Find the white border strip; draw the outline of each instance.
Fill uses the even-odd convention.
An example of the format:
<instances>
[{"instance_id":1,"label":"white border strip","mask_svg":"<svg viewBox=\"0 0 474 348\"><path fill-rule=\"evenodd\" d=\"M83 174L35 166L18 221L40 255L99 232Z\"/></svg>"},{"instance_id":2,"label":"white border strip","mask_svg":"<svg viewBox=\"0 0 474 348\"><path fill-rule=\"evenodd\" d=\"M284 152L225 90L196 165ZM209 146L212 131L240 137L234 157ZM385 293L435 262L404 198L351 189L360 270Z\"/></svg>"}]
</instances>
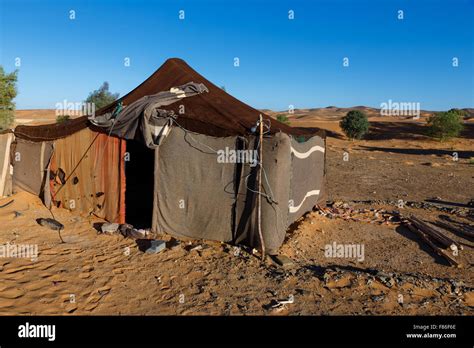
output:
<instances>
[{"instance_id":1,"label":"white border strip","mask_svg":"<svg viewBox=\"0 0 474 348\"><path fill-rule=\"evenodd\" d=\"M295 207L291 206L289 208L289 212L292 213L296 213L301 207L306 199L307 198L314 195L319 195L320 191L321 190L313 190L308 192L307 192L305 196L299 205Z\"/></svg>"},{"instance_id":2,"label":"white border strip","mask_svg":"<svg viewBox=\"0 0 474 348\"><path fill-rule=\"evenodd\" d=\"M291 151L297 158L304 159L310 156L313 152L318 151L322 152L323 154L325 151L324 147L318 146L317 145L312 147L306 152L302 153L297 151L292 147L291 146Z\"/></svg>"}]
</instances>

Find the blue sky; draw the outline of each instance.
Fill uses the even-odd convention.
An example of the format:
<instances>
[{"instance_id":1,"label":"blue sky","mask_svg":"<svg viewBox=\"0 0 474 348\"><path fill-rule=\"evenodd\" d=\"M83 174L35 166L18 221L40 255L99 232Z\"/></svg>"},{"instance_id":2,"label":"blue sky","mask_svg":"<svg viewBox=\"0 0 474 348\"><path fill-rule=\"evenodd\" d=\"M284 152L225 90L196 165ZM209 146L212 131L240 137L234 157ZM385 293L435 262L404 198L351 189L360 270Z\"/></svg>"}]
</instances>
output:
<instances>
[{"instance_id":1,"label":"blue sky","mask_svg":"<svg viewBox=\"0 0 474 348\"><path fill-rule=\"evenodd\" d=\"M378 107L389 100L403 102L420 102L422 109L441 110L457 107L474 107L474 0L420 0L398 1L394 0L260 1L233 0L229 1L192 0L148 1L78 0L74 1L28 0L0 0L0 63L8 71L15 70L15 58L20 57L17 108L54 108L55 104L64 100L80 102L107 80L112 91L124 95L152 74L169 57L181 57L208 79L243 101L257 108L287 109L290 104L297 108L364 105ZM404 10L404 20L397 19L397 10ZM453 56L459 58L459 67L452 67ZM69 10L75 10L76 20L69 20ZM185 10L185 20L179 20L179 10ZM343 67L343 57L349 57L349 67ZM288 10L294 10L294 20L288 19ZM234 57L240 58L240 67L234 67ZM129 56L131 65L124 67L124 58Z\"/></svg>"}]
</instances>

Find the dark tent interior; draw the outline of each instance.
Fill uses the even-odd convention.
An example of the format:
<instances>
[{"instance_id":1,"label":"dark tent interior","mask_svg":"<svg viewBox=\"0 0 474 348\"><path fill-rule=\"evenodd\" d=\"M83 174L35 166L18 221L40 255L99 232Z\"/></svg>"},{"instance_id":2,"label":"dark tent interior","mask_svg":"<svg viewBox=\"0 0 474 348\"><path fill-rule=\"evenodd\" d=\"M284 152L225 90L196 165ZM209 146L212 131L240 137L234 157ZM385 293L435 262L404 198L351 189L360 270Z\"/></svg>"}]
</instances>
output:
<instances>
[{"instance_id":1,"label":"dark tent interior","mask_svg":"<svg viewBox=\"0 0 474 348\"><path fill-rule=\"evenodd\" d=\"M150 149L138 141L129 140L127 143L127 151L125 159L126 187L125 203L126 211L125 216L126 222L137 228L150 228L152 223L153 203L154 175L154 150Z\"/></svg>"}]
</instances>

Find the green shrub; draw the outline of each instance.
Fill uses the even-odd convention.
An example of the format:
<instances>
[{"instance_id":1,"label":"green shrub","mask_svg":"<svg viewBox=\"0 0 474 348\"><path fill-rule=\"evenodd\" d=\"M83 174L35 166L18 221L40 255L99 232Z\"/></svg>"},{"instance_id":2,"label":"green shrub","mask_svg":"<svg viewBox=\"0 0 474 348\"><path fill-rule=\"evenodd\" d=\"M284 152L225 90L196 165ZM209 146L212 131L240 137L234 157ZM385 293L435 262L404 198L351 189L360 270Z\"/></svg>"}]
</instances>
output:
<instances>
[{"instance_id":1,"label":"green shrub","mask_svg":"<svg viewBox=\"0 0 474 348\"><path fill-rule=\"evenodd\" d=\"M119 97L119 93L111 93L109 90L109 84L108 82L104 82L100 88L91 92L85 101L87 103L93 103L95 106L96 110L97 110L110 104L114 102Z\"/></svg>"},{"instance_id":2,"label":"green shrub","mask_svg":"<svg viewBox=\"0 0 474 348\"><path fill-rule=\"evenodd\" d=\"M10 73L5 73L5 72L2 66L0 66L0 131L9 128L13 124L14 120L14 116L15 104L13 101L17 94L17 90L16 86L17 80L17 71Z\"/></svg>"},{"instance_id":3,"label":"green shrub","mask_svg":"<svg viewBox=\"0 0 474 348\"><path fill-rule=\"evenodd\" d=\"M15 118L14 115L14 110L6 109L0 109L0 131L7 129L13 124Z\"/></svg>"},{"instance_id":4,"label":"green shrub","mask_svg":"<svg viewBox=\"0 0 474 348\"><path fill-rule=\"evenodd\" d=\"M428 120L428 130L427 132L429 136L436 138L442 141L446 140L450 138L457 137L464 128L462 120L462 114L456 110L454 109L447 112L439 112L432 116Z\"/></svg>"},{"instance_id":5,"label":"green shrub","mask_svg":"<svg viewBox=\"0 0 474 348\"><path fill-rule=\"evenodd\" d=\"M449 112L453 112L457 114L462 118L469 116L469 113L465 110L460 109L456 108L453 108L448 111Z\"/></svg>"},{"instance_id":6,"label":"green shrub","mask_svg":"<svg viewBox=\"0 0 474 348\"><path fill-rule=\"evenodd\" d=\"M282 123L289 125L290 123L289 119L286 115L282 114L278 114L276 117L277 120Z\"/></svg>"},{"instance_id":7,"label":"green shrub","mask_svg":"<svg viewBox=\"0 0 474 348\"><path fill-rule=\"evenodd\" d=\"M369 122L367 117L365 113L361 111L357 110L350 110L346 115L340 122L340 126L348 138L353 139L359 139L363 138L366 133L368 132L369 128Z\"/></svg>"},{"instance_id":8,"label":"green shrub","mask_svg":"<svg viewBox=\"0 0 474 348\"><path fill-rule=\"evenodd\" d=\"M56 123L61 123L66 122L70 120L70 116L68 115L58 115L56 119Z\"/></svg>"}]
</instances>

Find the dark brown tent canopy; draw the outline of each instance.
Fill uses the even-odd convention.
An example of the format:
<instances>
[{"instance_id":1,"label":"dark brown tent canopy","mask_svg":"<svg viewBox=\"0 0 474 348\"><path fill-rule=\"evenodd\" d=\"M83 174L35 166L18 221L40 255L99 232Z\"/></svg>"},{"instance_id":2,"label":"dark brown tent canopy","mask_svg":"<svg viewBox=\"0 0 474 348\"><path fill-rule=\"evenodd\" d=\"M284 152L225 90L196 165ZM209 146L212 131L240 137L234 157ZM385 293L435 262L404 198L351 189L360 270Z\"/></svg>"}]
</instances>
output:
<instances>
[{"instance_id":1,"label":"dark brown tent canopy","mask_svg":"<svg viewBox=\"0 0 474 348\"><path fill-rule=\"evenodd\" d=\"M203 134L214 136L247 135L256 123L260 114L266 119L271 119L271 128L270 133L281 131L288 134L297 136L314 134L316 132L306 129L294 128L275 120L235 98L209 81L193 69L182 59L172 58L167 61L145 81L129 93L115 102L97 111L97 115L114 111L119 101L125 106L145 96L168 90L173 87L183 85L189 82L202 83L209 89L209 93L204 93L190 98L186 98L163 109L172 110L179 116L178 120L179 124L188 130ZM178 115L180 105L184 105L184 115Z\"/></svg>"}]
</instances>

